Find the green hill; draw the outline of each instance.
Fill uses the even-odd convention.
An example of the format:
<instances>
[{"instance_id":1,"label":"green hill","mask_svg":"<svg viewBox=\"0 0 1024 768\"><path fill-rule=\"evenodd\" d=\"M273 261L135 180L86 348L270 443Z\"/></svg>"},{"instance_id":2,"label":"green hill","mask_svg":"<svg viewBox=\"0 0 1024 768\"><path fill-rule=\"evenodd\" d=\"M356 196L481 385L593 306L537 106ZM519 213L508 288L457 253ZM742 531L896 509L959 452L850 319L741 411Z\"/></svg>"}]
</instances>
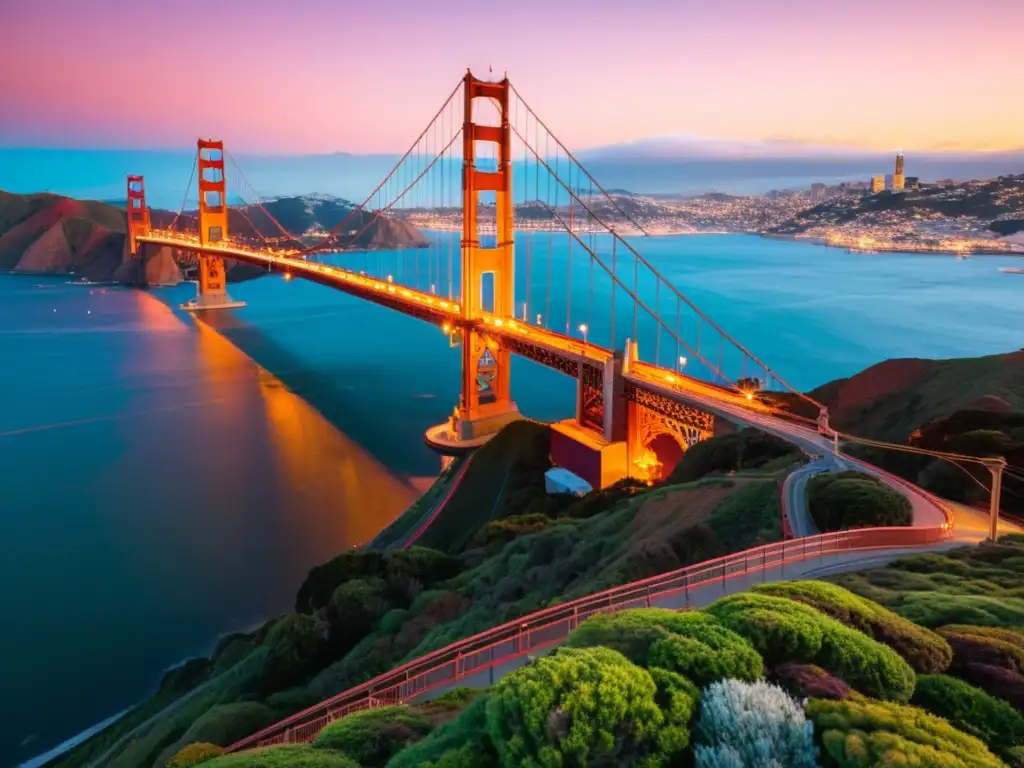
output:
<instances>
[{"instance_id":1,"label":"green hill","mask_svg":"<svg viewBox=\"0 0 1024 768\"><path fill-rule=\"evenodd\" d=\"M654 607L596 615L575 628L564 645L514 671L482 691L455 689L433 703L368 710L341 718L323 729L311 744L272 747L220 757L215 743L185 744L167 766L205 765L209 768L264 768L289 765L386 768L548 765L725 766L762 766L774 768L885 768L896 765L954 768L1004 768L1024 765L1024 605L1018 595L1023 588L1024 537L1006 537L998 543L903 559L889 566L823 581L777 582L727 596L698 611L676 612ZM210 740L223 736L223 729L202 725L192 731Z\"/></svg>"}]
</instances>

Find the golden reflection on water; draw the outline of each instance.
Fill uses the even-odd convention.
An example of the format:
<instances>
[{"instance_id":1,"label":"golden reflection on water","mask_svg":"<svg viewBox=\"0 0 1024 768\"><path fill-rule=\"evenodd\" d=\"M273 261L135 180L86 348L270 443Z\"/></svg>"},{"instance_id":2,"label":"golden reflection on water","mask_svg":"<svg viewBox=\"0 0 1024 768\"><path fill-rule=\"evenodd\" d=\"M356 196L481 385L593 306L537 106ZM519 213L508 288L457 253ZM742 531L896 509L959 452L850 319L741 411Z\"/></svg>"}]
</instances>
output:
<instances>
[{"instance_id":1,"label":"golden reflection on water","mask_svg":"<svg viewBox=\"0 0 1024 768\"><path fill-rule=\"evenodd\" d=\"M230 376L232 391L237 392L239 383L244 384L245 396L237 400L258 400L266 419L259 424L272 446L278 487L285 490L286 497L278 500L280 509L286 512L278 526L290 529L293 540L329 541L340 549L368 542L420 495L412 486L390 470L355 441L337 429L306 401L290 391L270 372L260 367L201 319L196 317L205 370L222 371L241 361L253 372L240 381L238 376ZM254 413L246 404L246 416L252 421ZM235 424L237 418L231 417L227 421Z\"/></svg>"},{"instance_id":2,"label":"golden reflection on water","mask_svg":"<svg viewBox=\"0 0 1024 768\"><path fill-rule=\"evenodd\" d=\"M308 509L319 499L331 499L335 514L311 519L289 518L296 527L307 528L314 522L319 528L326 519L332 530L309 531L352 545L366 543L416 499L416 491L391 472L357 443L336 429L306 402L289 391L269 372L261 369L259 380L269 430L277 451L278 471L287 481L283 484L299 496L288 507L295 510Z\"/></svg>"}]
</instances>

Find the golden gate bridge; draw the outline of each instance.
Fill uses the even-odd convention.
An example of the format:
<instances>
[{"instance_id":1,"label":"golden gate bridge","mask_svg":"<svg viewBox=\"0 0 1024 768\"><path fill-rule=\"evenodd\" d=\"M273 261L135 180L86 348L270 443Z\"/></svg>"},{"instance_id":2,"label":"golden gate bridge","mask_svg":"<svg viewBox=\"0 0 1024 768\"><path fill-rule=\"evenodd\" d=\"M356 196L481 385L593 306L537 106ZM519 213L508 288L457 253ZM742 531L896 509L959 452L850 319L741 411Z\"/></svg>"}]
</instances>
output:
<instances>
[{"instance_id":1,"label":"golden gate bridge","mask_svg":"<svg viewBox=\"0 0 1024 768\"><path fill-rule=\"evenodd\" d=\"M153 228L141 176L128 178L129 239L132 256L144 260L158 247L193 253L198 261L198 297L183 308L199 310L242 306L227 295L225 258L317 282L439 326L462 351L462 388L451 419L428 432L427 440L444 453L476 447L519 414L512 395L509 361L514 354L558 370L578 381L575 417L554 425L553 458L600 488L626 476L657 477L694 442L714 434L715 419L786 423L786 435L798 429L803 442L834 438L825 408L794 388L726 332L656 270L621 232L644 230L589 173L507 80L484 82L467 72L400 160L370 194L329 231L316 239L287 230L268 210L220 141L199 140L189 185L196 179L199 199L197 215L185 215L185 202L166 228ZM426 248L392 253L361 246L394 217L409 213L459 230L446 236L431 231ZM249 224L242 239L230 232L226 165L233 165L245 206L231 208ZM531 229L516 236L515 210L529 211Z\"/></svg>"},{"instance_id":2,"label":"golden gate bridge","mask_svg":"<svg viewBox=\"0 0 1024 768\"><path fill-rule=\"evenodd\" d=\"M435 325L461 350L461 392L450 419L427 431L427 442L444 454L472 450L520 415L512 395L510 363L513 354L559 371L577 382L575 415L552 425L551 459L602 489L625 477L659 479L689 446L713 435L722 422L754 427L786 439L810 455L839 454L839 439L984 465L993 472L990 538L996 537L1002 459L937 453L840 434L830 427L827 408L793 387L698 308L686 295L657 271L624 234L645 231L588 172L507 80L483 81L467 72L401 159L369 195L327 232L316 236L288 231L268 210L220 141L200 140L188 187L196 180L199 199L196 215L184 212L189 193L168 225L154 228L142 176L128 176L128 251L140 264L162 253L192 254L198 267L198 296L184 309L209 310L242 306L227 295L225 261L237 261L319 283ZM409 700L559 641L586 616L598 611L655 604L675 605L680 594L703 585L777 571L829 555L902 550L949 541L958 511L913 485L870 465L843 457L916 501L914 527L863 529L781 542L625 586L530 615L446 647L291 717L231 746L229 751L280 742L309 740L328 722L358 709ZM396 218L420 221L428 235L425 248L387 252L382 231ZM244 206L228 206L226 163L233 165ZM229 211L247 223L243 236L231 232ZM529 227L516 228L515 211L527 214Z\"/></svg>"}]
</instances>

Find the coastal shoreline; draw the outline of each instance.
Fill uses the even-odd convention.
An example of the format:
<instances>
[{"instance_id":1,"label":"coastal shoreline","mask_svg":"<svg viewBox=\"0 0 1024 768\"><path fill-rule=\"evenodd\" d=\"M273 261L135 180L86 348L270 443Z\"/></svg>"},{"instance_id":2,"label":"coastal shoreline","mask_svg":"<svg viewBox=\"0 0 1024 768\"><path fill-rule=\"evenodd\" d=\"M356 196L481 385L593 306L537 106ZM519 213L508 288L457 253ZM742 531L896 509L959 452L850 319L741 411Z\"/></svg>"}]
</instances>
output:
<instances>
[{"instance_id":1,"label":"coastal shoreline","mask_svg":"<svg viewBox=\"0 0 1024 768\"><path fill-rule=\"evenodd\" d=\"M973 249L969 251L943 250L925 247L909 247L903 248L879 247L868 250L861 250L848 246L829 243L819 238L802 238L787 234L767 233L746 233L768 239L799 243L803 243L865 255L885 253L967 257L978 256L999 256L1015 258L1024 258L1024 251L1008 251L996 249Z\"/></svg>"}]
</instances>

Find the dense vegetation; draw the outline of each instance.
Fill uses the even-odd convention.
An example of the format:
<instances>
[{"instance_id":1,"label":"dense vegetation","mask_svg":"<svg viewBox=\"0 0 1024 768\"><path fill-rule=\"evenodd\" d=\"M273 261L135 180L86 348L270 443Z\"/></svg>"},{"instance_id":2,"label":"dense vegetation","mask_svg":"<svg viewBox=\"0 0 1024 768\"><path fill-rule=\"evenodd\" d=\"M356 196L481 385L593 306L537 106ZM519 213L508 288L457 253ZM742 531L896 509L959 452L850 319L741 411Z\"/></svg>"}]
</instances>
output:
<instances>
[{"instance_id":1,"label":"dense vegetation","mask_svg":"<svg viewBox=\"0 0 1024 768\"><path fill-rule=\"evenodd\" d=\"M759 469L767 471L792 465L800 461L800 453L790 444L778 438L756 430L746 429L740 432L697 443L686 452L671 474L670 483L679 483L692 481L712 473Z\"/></svg>"},{"instance_id":2,"label":"dense vegetation","mask_svg":"<svg viewBox=\"0 0 1024 768\"><path fill-rule=\"evenodd\" d=\"M930 631L900 612L924 580L949 587L944 594L972 594L974 578L983 573L1003 590L1024 590L1024 537L1007 537L999 543L903 560L886 568L839 577L887 602L888 607L829 582L797 582L765 585L718 600L703 610L680 613L656 608L601 614L581 623L564 646L507 675L472 701L463 693L453 695L446 722L431 716L432 704L367 711L335 722L308 747L280 747L207 760L208 768L259 768L277 765L458 768L486 765L584 766L593 765L801 768L886 768L899 764L939 768L1001 768L1024 765L1024 717L1019 706L970 678L979 664L1019 676L1024 656L1024 622L1012 615L989 615L990 626L952 624ZM897 576L907 576L904 591Z\"/></svg>"},{"instance_id":3,"label":"dense vegetation","mask_svg":"<svg viewBox=\"0 0 1024 768\"><path fill-rule=\"evenodd\" d=\"M1005 413L975 410L962 410L948 417L931 421L910 434L910 443L924 449L975 456L1002 456L1008 461L1010 471L1003 476L1002 510L1018 516L1024 516L1024 447L1024 413ZM988 489L991 485L990 473L985 467L974 465L956 466L946 461L915 454L862 448L854 451L867 460L916 483L936 494L955 501L983 506L989 502Z\"/></svg>"},{"instance_id":4,"label":"dense vegetation","mask_svg":"<svg viewBox=\"0 0 1024 768\"><path fill-rule=\"evenodd\" d=\"M628 482L581 498L548 496L543 489L543 473L548 467L546 426L523 422L513 424L474 455L457 491L418 546L407 550L353 550L312 569L297 593L295 612L271 620L255 632L223 637L209 659L194 660L168 676L157 695L94 738L66 754L60 764L77 765L90 760L122 768L160 764L192 741L226 744L417 656L514 618L564 600L774 540L781 536L778 484L785 470L772 470L800 460L789 449L749 434L743 436L747 459L738 465L711 461L693 481L648 487ZM682 665L683 633L659 650ZM393 537L398 539L422 513L408 516ZM736 436L729 436L727 453L735 458Z\"/></svg>"},{"instance_id":5,"label":"dense vegetation","mask_svg":"<svg viewBox=\"0 0 1024 768\"><path fill-rule=\"evenodd\" d=\"M817 474L807 484L807 501L810 514L818 530L824 532L879 526L910 526L913 522L913 511L908 499L872 476L856 471Z\"/></svg>"}]
</instances>

